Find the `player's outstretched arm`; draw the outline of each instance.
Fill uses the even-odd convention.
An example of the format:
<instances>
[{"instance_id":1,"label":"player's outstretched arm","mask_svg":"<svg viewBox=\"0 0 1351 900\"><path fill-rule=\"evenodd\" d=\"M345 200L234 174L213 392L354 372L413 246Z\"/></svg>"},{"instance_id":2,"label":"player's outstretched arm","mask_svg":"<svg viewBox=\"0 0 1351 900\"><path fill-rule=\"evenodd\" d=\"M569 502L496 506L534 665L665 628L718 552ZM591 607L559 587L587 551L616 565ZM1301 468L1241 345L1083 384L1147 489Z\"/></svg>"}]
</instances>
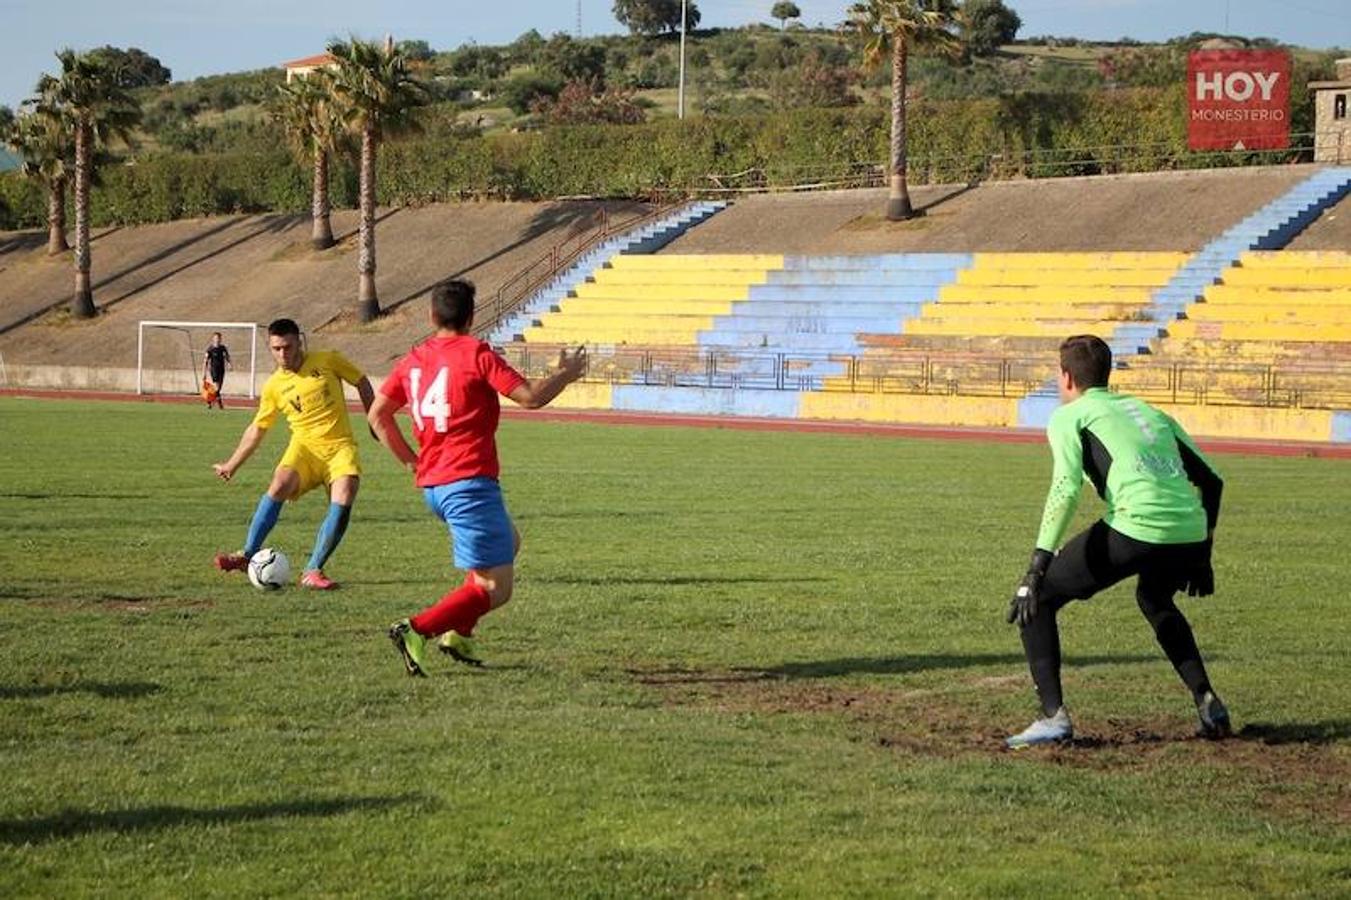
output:
<instances>
[{"instance_id":1,"label":"player's outstretched arm","mask_svg":"<svg viewBox=\"0 0 1351 900\"><path fill-rule=\"evenodd\" d=\"M364 410L367 416L369 423L369 416L375 397L375 392L368 378L363 375L354 385L357 391ZM373 426L370 426L370 432L373 438L379 441L380 439Z\"/></svg>"},{"instance_id":2,"label":"player's outstretched arm","mask_svg":"<svg viewBox=\"0 0 1351 900\"><path fill-rule=\"evenodd\" d=\"M214 464L212 467L218 477L225 481L229 481L237 470L256 450L261 443L266 434L266 430L256 424L250 424L245 430L235 450L226 461Z\"/></svg>"},{"instance_id":3,"label":"player's outstretched arm","mask_svg":"<svg viewBox=\"0 0 1351 900\"><path fill-rule=\"evenodd\" d=\"M362 376L354 386L357 391L365 412L369 416L370 411L375 400L375 393L368 377Z\"/></svg>"},{"instance_id":4,"label":"player's outstretched arm","mask_svg":"<svg viewBox=\"0 0 1351 900\"><path fill-rule=\"evenodd\" d=\"M586 350L584 346L570 353L565 349L561 350L556 370L544 378L528 380L511 391L507 396L519 405L527 409L538 409L544 407L554 399L570 384L581 378L585 372L587 361Z\"/></svg>"},{"instance_id":5,"label":"player's outstretched arm","mask_svg":"<svg viewBox=\"0 0 1351 900\"><path fill-rule=\"evenodd\" d=\"M378 394L368 406L367 417L368 424L378 440L387 447L404 466L412 471L416 469L417 457L404 436L395 418L395 414L402 405L383 394Z\"/></svg>"}]
</instances>

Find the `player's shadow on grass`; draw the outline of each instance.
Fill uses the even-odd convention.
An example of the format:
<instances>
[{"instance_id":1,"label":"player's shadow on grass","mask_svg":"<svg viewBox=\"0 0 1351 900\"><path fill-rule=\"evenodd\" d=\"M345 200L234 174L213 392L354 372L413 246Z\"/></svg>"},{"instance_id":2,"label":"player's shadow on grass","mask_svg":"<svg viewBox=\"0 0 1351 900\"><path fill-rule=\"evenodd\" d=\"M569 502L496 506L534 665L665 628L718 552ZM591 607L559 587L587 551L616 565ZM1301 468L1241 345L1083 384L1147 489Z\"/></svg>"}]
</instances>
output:
<instances>
[{"instance_id":1,"label":"player's shadow on grass","mask_svg":"<svg viewBox=\"0 0 1351 900\"><path fill-rule=\"evenodd\" d=\"M0 498L7 499L42 500L145 500L150 498L150 494L104 493L71 493L59 492L0 492Z\"/></svg>"},{"instance_id":2,"label":"player's shadow on grass","mask_svg":"<svg viewBox=\"0 0 1351 900\"><path fill-rule=\"evenodd\" d=\"M0 843L15 845L33 844L102 832L126 833L188 825L218 825L285 817L329 817L355 812L372 812L412 803L431 806L426 797L409 794L389 797L349 797L238 805L215 808L193 808L167 805L98 812L68 808L52 815L33 819L0 820Z\"/></svg>"},{"instance_id":3,"label":"player's shadow on grass","mask_svg":"<svg viewBox=\"0 0 1351 900\"><path fill-rule=\"evenodd\" d=\"M771 668L739 669L734 671L754 671L767 676L789 678L824 678L858 674L905 674L924 671L970 668L984 666L1026 665L1024 654L1006 653L1002 654L917 654L886 657L848 658L818 661L785 663ZM1141 655L1066 657L1066 662L1070 667L1158 662L1160 657Z\"/></svg>"},{"instance_id":4,"label":"player's shadow on grass","mask_svg":"<svg viewBox=\"0 0 1351 900\"><path fill-rule=\"evenodd\" d=\"M803 584L825 582L826 578L807 576L800 577L786 576L655 576L651 577L613 576L580 577L574 576L531 576L529 581L533 583L597 587L614 586L686 586L740 584Z\"/></svg>"},{"instance_id":5,"label":"player's shadow on grass","mask_svg":"<svg viewBox=\"0 0 1351 900\"><path fill-rule=\"evenodd\" d=\"M36 685L24 685L20 686L0 685L0 700L42 698L65 694L89 693L105 699L133 699L160 693L165 689L159 684L144 682L77 682L66 684Z\"/></svg>"},{"instance_id":6,"label":"player's shadow on grass","mask_svg":"<svg viewBox=\"0 0 1351 900\"><path fill-rule=\"evenodd\" d=\"M1258 741L1270 745L1299 744L1326 745L1351 740L1351 720L1329 720L1324 722L1275 724L1249 723L1239 730L1238 735L1241 739Z\"/></svg>"}]
</instances>

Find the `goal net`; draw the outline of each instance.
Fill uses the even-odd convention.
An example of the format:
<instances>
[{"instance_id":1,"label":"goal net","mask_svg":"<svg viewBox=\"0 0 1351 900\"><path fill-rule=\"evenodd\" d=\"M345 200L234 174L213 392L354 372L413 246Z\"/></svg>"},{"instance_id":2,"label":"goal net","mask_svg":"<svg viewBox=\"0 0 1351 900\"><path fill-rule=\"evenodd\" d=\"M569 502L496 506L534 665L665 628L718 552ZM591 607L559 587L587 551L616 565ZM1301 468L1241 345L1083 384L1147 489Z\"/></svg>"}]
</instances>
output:
<instances>
[{"instance_id":1,"label":"goal net","mask_svg":"<svg viewBox=\"0 0 1351 900\"><path fill-rule=\"evenodd\" d=\"M223 344L229 349L231 364L224 378L224 394L254 398L257 369L257 324L250 322L177 321L143 320L138 323L136 387L137 394L198 394L202 386L206 350L216 332L221 332Z\"/></svg>"}]
</instances>

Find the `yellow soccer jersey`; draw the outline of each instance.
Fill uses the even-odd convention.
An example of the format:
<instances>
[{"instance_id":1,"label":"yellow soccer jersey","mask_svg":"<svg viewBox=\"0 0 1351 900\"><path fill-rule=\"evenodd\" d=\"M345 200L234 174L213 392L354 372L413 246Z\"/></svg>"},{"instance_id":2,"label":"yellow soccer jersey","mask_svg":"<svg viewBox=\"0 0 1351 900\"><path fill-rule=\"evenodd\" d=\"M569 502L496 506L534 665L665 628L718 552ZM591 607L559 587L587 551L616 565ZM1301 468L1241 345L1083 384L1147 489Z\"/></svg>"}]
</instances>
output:
<instances>
[{"instance_id":1,"label":"yellow soccer jersey","mask_svg":"<svg viewBox=\"0 0 1351 900\"><path fill-rule=\"evenodd\" d=\"M318 443L354 440L348 417L342 382L356 384L365 376L351 361L334 351L311 351L306 354L299 371L276 370L264 385L253 424L266 429L274 425L278 412L285 415L291 430L293 442Z\"/></svg>"}]
</instances>

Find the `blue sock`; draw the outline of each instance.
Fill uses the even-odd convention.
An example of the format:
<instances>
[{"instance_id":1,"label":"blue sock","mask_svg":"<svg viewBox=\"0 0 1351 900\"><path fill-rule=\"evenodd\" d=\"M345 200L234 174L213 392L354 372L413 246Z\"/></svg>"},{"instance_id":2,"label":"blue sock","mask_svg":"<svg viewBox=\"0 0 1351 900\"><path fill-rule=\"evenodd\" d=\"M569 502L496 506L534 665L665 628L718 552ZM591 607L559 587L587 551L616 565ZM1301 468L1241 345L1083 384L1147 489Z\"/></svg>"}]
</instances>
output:
<instances>
[{"instance_id":1,"label":"blue sock","mask_svg":"<svg viewBox=\"0 0 1351 900\"><path fill-rule=\"evenodd\" d=\"M327 514L320 527L312 554L307 565L307 570L320 570L341 541L350 519L351 507L335 503L331 503Z\"/></svg>"},{"instance_id":2,"label":"blue sock","mask_svg":"<svg viewBox=\"0 0 1351 900\"><path fill-rule=\"evenodd\" d=\"M259 502L250 525L245 544L243 555L250 558L261 548L268 535L277 522L283 506L283 501L274 499L269 495L264 493Z\"/></svg>"}]
</instances>

